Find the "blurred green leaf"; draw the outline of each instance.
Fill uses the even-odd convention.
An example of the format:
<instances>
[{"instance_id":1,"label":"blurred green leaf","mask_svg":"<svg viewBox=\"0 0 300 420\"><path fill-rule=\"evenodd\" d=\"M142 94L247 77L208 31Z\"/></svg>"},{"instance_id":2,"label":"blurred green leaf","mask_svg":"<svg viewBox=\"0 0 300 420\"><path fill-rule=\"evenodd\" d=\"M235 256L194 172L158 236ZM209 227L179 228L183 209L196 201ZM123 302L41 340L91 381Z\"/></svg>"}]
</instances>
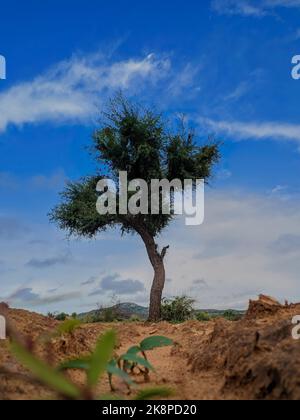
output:
<instances>
[{"instance_id":1,"label":"blurred green leaf","mask_svg":"<svg viewBox=\"0 0 300 420\"><path fill-rule=\"evenodd\" d=\"M140 391L134 399L135 400L148 400L160 398L167 398L171 397L174 393L173 392L170 388L164 387L158 387L154 388L150 388L146 389Z\"/></svg>"},{"instance_id":2,"label":"blurred green leaf","mask_svg":"<svg viewBox=\"0 0 300 420\"><path fill-rule=\"evenodd\" d=\"M122 370L117 366L111 363L107 366L107 372L112 375L118 376L128 384L131 385L135 384L134 383L128 374Z\"/></svg>"},{"instance_id":3,"label":"blurred green leaf","mask_svg":"<svg viewBox=\"0 0 300 420\"><path fill-rule=\"evenodd\" d=\"M161 336L155 336L147 338L140 343L140 347L142 351L147 351L152 350L156 348L170 346L174 344L173 340L169 339L169 338Z\"/></svg>"},{"instance_id":4,"label":"blurred green leaf","mask_svg":"<svg viewBox=\"0 0 300 420\"><path fill-rule=\"evenodd\" d=\"M81 324L81 322L77 319L69 319L65 321L60 325L58 326L57 330L59 334L70 334L76 330Z\"/></svg>"},{"instance_id":5,"label":"blurred green leaf","mask_svg":"<svg viewBox=\"0 0 300 420\"><path fill-rule=\"evenodd\" d=\"M57 370L61 371L64 370L72 369L87 370L90 368L90 360L88 359L75 359L73 360L67 361L58 366Z\"/></svg>"},{"instance_id":6,"label":"blurred green leaf","mask_svg":"<svg viewBox=\"0 0 300 420\"><path fill-rule=\"evenodd\" d=\"M123 401L124 399L124 398L110 394L105 394L107 395L102 395L97 399L100 401Z\"/></svg>"},{"instance_id":7,"label":"blurred green leaf","mask_svg":"<svg viewBox=\"0 0 300 420\"><path fill-rule=\"evenodd\" d=\"M54 390L67 397L72 399L76 399L80 398L80 391L75 385L70 382L60 373L56 371L46 364L37 358L24 348L17 342L13 341L11 345L12 351L16 357L26 368L30 370L37 379Z\"/></svg>"},{"instance_id":8,"label":"blurred green leaf","mask_svg":"<svg viewBox=\"0 0 300 420\"><path fill-rule=\"evenodd\" d=\"M137 354L142 351L140 347L138 346L134 346L130 348L129 348L127 352L127 354Z\"/></svg>"},{"instance_id":9,"label":"blurred green leaf","mask_svg":"<svg viewBox=\"0 0 300 420\"><path fill-rule=\"evenodd\" d=\"M120 359L126 361L136 363L149 369L150 370L155 371L155 370L151 364L145 359L142 357L135 355L137 354L132 353L128 353L126 354L121 356Z\"/></svg>"},{"instance_id":10,"label":"blurred green leaf","mask_svg":"<svg viewBox=\"0 0 300 420\"><path fill-rule=\"evenodd\" d=\"M91 357L90 366L87 376L88 384L91 387L96 386L101 376L105 371L110 360L111 360L116 342L116 335L114 331L107 331L98 341L95 350Z\"/></svg>"}]
</instances>

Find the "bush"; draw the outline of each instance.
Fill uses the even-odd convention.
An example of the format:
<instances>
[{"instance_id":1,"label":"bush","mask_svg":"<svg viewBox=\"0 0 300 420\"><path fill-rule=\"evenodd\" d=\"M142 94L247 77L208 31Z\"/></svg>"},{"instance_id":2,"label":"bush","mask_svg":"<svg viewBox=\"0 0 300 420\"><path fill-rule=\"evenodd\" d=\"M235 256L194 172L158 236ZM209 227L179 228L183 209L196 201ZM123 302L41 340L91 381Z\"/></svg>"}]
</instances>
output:
<instances>
[{"instance_id":1,"label":"bush","mask_svg":"<svg viewBox=\"0 0 300 420\"><path fill-rule=\"evenodd\" d=\"M193 318L194 314L194 305L195 301L187 296L179 296L172 299L168 299L164 298L162 301L162 320L177 323L184 322Z\"/></svg>"},{"instance_id":2,"label":"bush","mask_svg":"<svg viewBox=\"0 0 300 420\"><path fill-rule=\"evenodd\" d=\"M131 315L129 319L128 318L128 322L141 322L143 321L139 316L135 315Z\"/></svg>"},{"instance_id":3,"label":"bush","mask_svg":"<svg viewBox=\"0 0 300 420\"><path fill-rule=\"evenodd\" d=\"M201 322L207 322L211 320L211 319L210 315L206 312L200 312L196 315L196 319Z\"/></svg>"},{"instance_id":4,"label":"bush","mask_svg":"<svg viewBox=\"0 0 300 420\"><path fill-rule=\"evenodd\" d=\"M68 315L65 313L61 313L57 315L56 315L55 319L58 321L65 321L67 319Z\"/></svg>"},{"instance_id":5,"label":"bush","mask_svg":"<svg viewBox=\"0 0 300 420\"><path fill-rule=\"evenodd\" d=\"M224 312L223 317L224 318L230 321L237 321L241 319L243 317L240 314L232 310L228 310Z\"/></svg>"},{"instance_id":6,"label":"bush","mask_svg":"<svg viewBox=\"0 0 300 420\"><path fill-rule=\"evenodd\" d=\"M111 307L112 308L106 308L102 309L101 318L102 316L102 322L109 323L114 322L118 320L118 314L116 309Z\"/></svg>"}]
</instances>

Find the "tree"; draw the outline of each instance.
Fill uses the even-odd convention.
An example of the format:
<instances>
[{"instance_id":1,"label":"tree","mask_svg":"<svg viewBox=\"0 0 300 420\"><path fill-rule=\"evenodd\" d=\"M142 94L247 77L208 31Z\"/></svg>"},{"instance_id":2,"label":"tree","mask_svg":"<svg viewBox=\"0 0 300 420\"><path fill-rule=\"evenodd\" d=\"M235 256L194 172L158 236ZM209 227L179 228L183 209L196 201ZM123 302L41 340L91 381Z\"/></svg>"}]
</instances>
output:
<instances>
[{"instance_id":1,"label":"tree","mask_svg":"<svg viewBox=\"0 0 300 420\"><path fill-rule=\"evenodd\" d=\"M92 176L86 177L77 182L70 182L62 194L62 202L52 211L50 218L71 235L76 235L80 237L93 237L111 227L120 226L122 234L135 233L141 237L145 245L149 259L154 271L154 278L151 291L150 301L149 320L158 321L161 316L161 305L162 295L165 283L165 274L164 259L169 247L167 246L160 251L155 239L169 224L175 215L169 214L148 215L140 214L134 215L130 214L100 215L96 210L96 203L99 195L95 189L99 180L109 178L117 181L120 171L127 171L128 181L135 179L143 179L150 187L152 179L166 179L170 181L177 179L183 181L187 179L210 179L213 166L219 159L219 144L211 140L204 145L198 146L195 141L195 135L192 131L188 131L183 127L171 133L161 115L150 109L145 109L126 100L122 96L118 96L110 102L100 127L93 135L93 145L91 152L99 166L99 172Z\"/></svg>"}]
</instances>

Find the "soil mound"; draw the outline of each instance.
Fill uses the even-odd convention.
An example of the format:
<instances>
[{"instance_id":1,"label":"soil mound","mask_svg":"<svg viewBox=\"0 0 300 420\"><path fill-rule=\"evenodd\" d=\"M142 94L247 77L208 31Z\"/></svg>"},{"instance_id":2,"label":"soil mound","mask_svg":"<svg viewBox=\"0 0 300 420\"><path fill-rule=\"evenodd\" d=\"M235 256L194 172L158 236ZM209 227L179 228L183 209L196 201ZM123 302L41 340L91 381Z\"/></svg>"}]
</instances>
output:
<instances>
[{"instance_id":1,"label":"soil mound","mask_svg":"<svg viewBox=\"0 0 300 420\"><path fill-rule=\"evenodd\" d=\"M300 314L300 305L289 305L283 306L273 299L265 296L260 296L259 300L250 302L249 309L244 319L235 323L230 323L224 320L217 321L212 332L208 337L195 345L197 350L189 357L193 372L198 372L217 369L223 372L224 384L221 391L223 395L230 392L240 399L279 399L300 400L300 342L292 339L292 319L295 315Z\"/></svg>"},{"instance_id":2,"label":"soil mound","mask_svg":"<svg viewBox=\"0 0 300 420\"><path fill-rule=\"evenodd\" d=\"M147 355L157 372L150 375L150 381L147 386L168 386L174 390L174 399L184 400L223 399L279 399L300 400L300 341L293 340L291 333L293 327L292 318L296 315L300 315L300 305L283 305L268 296L260 296L257 301L251 301L246 316L241 321L231 322L221 318L207 322L190 321L179 325L173 325L166 322L155 324L135 322L83 324L70 334L60 336L55 334L60 323L48 317L22 310L16 310L0 304L0 312L5 313L11 324L21 335L31 343L34 353L54 366L65 360L86 355L93 349L98 337L109 329L115 329L118 337L117 353L122 354L145 338L154 335L164 335L174 340L174 346L154 350ZM34 381L29 372L20 365L11 354L9 348L9 339L0 342L0 400L58 398L53 393ZM84 384L85 376L81 371L68 372L73 380L80 385ZM116 383L116 395L127 399L127 388L121 383ZM109 394L108 379L104 376L99 388L99 394ZM138 376L135 380L141 388L145 385Z\"/></svg>"}]
</instances>

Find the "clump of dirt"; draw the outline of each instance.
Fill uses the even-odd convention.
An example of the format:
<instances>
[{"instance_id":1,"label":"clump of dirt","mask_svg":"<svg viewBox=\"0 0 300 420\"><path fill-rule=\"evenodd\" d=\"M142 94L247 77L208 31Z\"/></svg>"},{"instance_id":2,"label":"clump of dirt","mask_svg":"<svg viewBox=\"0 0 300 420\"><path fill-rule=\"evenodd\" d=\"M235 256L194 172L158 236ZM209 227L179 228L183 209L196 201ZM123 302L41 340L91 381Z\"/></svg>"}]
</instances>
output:
<instances>
[{"instance_id":1,"label":"clump of dirt","mask_svg":"<svg viewBox=\"0 0 300 420\"><path fill-rule=\"evenodd\" d=\"M0 305L0 311L4 312L12 325L32 346L33 352L42 359L56 367L61 361L88 355L91 352L99 336L109 329L116 330L118 337L117 354L121 354L147 337L155 335L164 335L174 340L174 346L154 350L148 354L149 361L155 366L156 372L150 374L150 382L145 384L142 377L134 377L139 387L162 385L170 387L174 390L174 399L184 400L229 399L300 399L300 342L291 339L292 317L300 313L300 305L283 305L266 296L261 296L259 300L250 302L249 309L244 319L234 322L219 319L207 322L190 321L179 325L173 325L166 322L155 324L136 322L84 324L70 334L60 336L55 333L60 323L44 316L26 311L10 309ZM58 398L55 394L33 380L29 372L20 365L11 354L9 347L9 340L0 341L0 399L33 399ZM79 385L83 385L85 377L84 372L72 371L67 374ZM127 389L122 382L115 379L116 395L128 398ZM99 387L99 393L105 394L109 393L108 379L104 377Z\"/></svg>"},{"instance_id":2,"label":"clump of dirt","mask_svg":"<svg viewBox=\"0 0 300 420\"><path fill-rule=\"evenodd\" d=\"M205 340L201 340L194 345L195 350L190 357L190 362L194 373L199 373L216 369L223 372L224 382L221 393L224 397L229 391L238 398L245 399L279 399L300 400L300 343L292 338L292 321L293 316L300 313L300 305L289 305L283 306L278 302L265 296L260 296L259 301L251 301L245 319L235 323L230 323L224 320L217 321L212 332Z\"/></svg>"},{"instance_id":3,"label":"clump of dirt","mask_svg":"<svg viewBox=\"0 0 300 420\"><path fill-rule=\"evenodd\" d=\"M248 310L246 314L246 319L253 319L262 318L266 316L274 315L275 314L282 309L282 305L276 300L268 296L262 295L260 295L258 301L254 301L250 300Z\"/></svg>"}]
</instances>

